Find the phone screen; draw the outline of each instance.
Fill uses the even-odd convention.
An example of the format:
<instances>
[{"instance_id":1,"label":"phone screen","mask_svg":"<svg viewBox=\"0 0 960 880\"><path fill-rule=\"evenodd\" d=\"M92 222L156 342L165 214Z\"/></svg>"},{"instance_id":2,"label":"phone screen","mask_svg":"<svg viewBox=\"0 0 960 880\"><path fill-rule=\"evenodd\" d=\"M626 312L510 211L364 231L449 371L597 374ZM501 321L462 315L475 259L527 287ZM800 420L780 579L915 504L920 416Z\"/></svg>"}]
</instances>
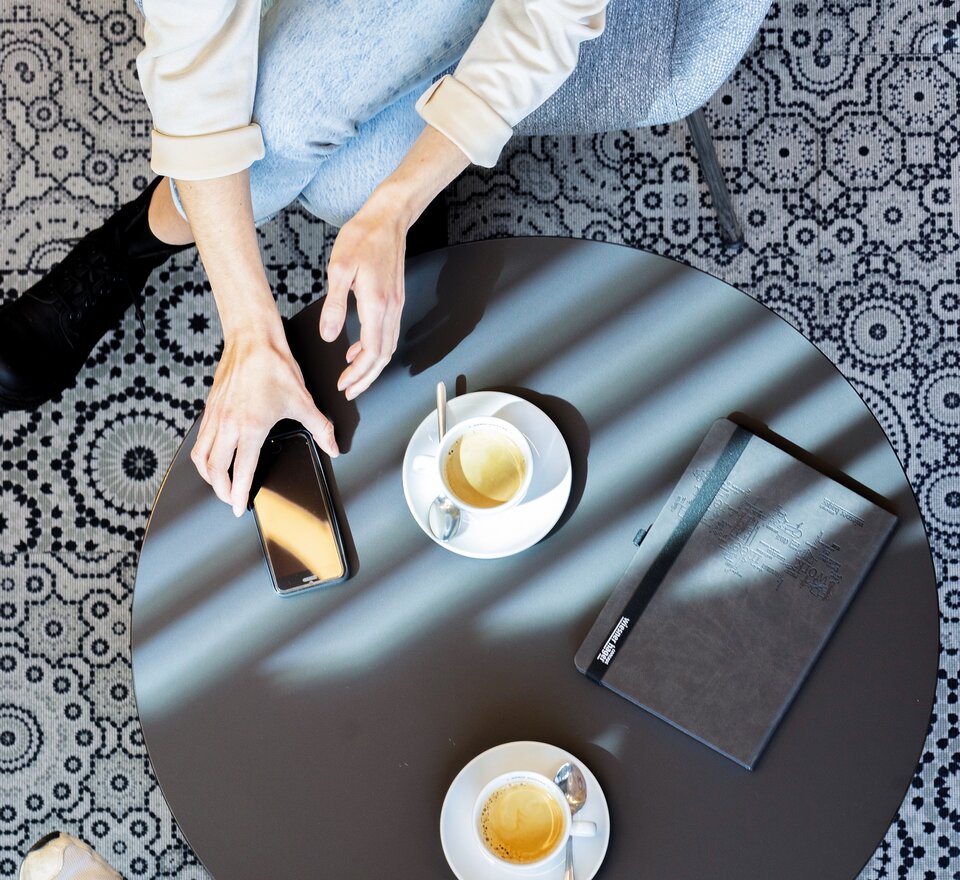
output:
<instances>
[{"instance_id":1,"label":"phone screen","mask_svg":"<svg viewBox=\"0 0 960 880\"><path fill-rule=\"evenodd\" d=\"M311 439L303 434L297 433L269 439L261 451L258 478L259 487L254 498L253 505L264 548L278 592L291 592L341 580L346 576L346 568L340 538L325 483Z\"/></svg>"}]
</instances>

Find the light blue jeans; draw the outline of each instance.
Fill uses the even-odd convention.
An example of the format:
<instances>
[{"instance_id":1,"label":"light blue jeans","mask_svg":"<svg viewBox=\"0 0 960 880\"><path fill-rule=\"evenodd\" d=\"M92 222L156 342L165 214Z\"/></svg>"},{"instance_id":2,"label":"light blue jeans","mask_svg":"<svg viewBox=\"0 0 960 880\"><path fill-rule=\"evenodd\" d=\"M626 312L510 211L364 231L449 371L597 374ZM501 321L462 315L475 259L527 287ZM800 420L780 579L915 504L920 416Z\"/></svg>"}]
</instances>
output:
<instances>
[{"instance_id":1,"label":"light blue jeans","mask_svg":"<svg viewBox=\"0 0 960 880\"><path fill-rule=\"evenodd\" d=\"M415 110L415 101L433 80L458 61L487 15L491 0L276 0L261 21L258 77L253 118L262 128L266 156L249 168L254 219L260 224L297 199L314 215L338 227L352 217L379 183L395 169L425 125ZM183 213L174 185L176 207Z\"/></svg>"}]
</instances>

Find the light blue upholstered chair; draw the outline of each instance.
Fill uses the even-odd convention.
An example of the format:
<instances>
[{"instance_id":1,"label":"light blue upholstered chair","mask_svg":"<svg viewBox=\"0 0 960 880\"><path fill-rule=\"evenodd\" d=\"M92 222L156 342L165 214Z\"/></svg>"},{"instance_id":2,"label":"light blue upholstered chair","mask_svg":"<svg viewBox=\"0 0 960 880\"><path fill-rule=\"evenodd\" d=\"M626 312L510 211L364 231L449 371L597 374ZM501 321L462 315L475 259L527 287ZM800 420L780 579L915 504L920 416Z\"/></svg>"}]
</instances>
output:
<instances>
[{"instance_id":1,"label":"light blue upholstered chair","mask_svg":"<svg viewBox=\"0 0 960 880\"><path fill-rule=\"evenodd\" d=\"M742 248L743 239L701 107L728 78L749 47L771 4L771 0L611 0L607 9L607 25L601 37L582 46L576 71L554 96L517 126L517 134L536 135L582 134L644 127L686 120L715 206L722 239L728 247Z\"/></svg>"}]
</instances>

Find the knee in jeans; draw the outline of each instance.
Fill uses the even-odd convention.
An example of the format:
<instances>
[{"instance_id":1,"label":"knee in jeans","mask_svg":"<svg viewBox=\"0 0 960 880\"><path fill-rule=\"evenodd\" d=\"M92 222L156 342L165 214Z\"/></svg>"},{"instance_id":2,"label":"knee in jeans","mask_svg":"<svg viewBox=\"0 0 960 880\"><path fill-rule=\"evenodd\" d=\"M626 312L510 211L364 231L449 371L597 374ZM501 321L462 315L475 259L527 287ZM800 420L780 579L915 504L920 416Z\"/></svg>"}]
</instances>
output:
<instances>
[{"instance_id":1,"label":"knee in jeans","mask_svg":"<svg viewBox=\"0 0 960 880\"><path fill-rule=\"evenodd\" d=\"M309 186L300 194L299 201L310 213L332 226L339 228L346 224L361 208L371 193L370 187L358 187L351 189L328 189L318 186Z\"/></svg>"},{"instance_id":2,"label":"knee in jeans","mask_svg":"<svg viewBox=\"0 0 960 880\"><path fill-rule=\"evenodd\" d=\"M285 159L313 161L323 158L356 135L359 122L351 111L349 98L332 75L325 77L315 69L306 70L296 60L304 55L297 46L305 37L297 29L297 16L290 11L270 28L270 38L262 45L253 118L261 126L267 150ZM325 57L321 47L317 47L317 57Z\"/></svg>"},{"instance_id":3,"label":"knee in jeans","mask_svg":"<svg viewBox=\"0 0 960 880\"><path fill-rule=\"evenodd\" d=\"M261 126L266 150L280 158L296 161L317 161L323 159L356 134L356 124L333 117L317 107L305 108L297 105L293 92L288 91L286 95L264 95L262 101L259 96L254 112L254 121Z\"/></svg>"}]
</instances>

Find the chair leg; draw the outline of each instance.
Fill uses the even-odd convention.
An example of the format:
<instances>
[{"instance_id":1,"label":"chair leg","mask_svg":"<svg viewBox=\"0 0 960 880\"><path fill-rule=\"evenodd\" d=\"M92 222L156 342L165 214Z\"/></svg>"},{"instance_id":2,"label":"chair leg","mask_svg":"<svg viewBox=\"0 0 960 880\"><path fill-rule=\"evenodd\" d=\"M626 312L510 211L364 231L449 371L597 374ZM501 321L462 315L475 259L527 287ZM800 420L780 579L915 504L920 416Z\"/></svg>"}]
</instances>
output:
<instances>
[{"instance_id":1,"label":"chair leg","mask_svg":"<svg viewBox=\"0 0 960 880\"><path fill-rule=\"evenodd\" d=\"M725 247L730 251L739 252L745 245L742 231L735 212L704 114L702 108L685 118L686 123L695 146L700 166L709 189L716 212L721 238Z\"/></svg>"}]
</instances>

